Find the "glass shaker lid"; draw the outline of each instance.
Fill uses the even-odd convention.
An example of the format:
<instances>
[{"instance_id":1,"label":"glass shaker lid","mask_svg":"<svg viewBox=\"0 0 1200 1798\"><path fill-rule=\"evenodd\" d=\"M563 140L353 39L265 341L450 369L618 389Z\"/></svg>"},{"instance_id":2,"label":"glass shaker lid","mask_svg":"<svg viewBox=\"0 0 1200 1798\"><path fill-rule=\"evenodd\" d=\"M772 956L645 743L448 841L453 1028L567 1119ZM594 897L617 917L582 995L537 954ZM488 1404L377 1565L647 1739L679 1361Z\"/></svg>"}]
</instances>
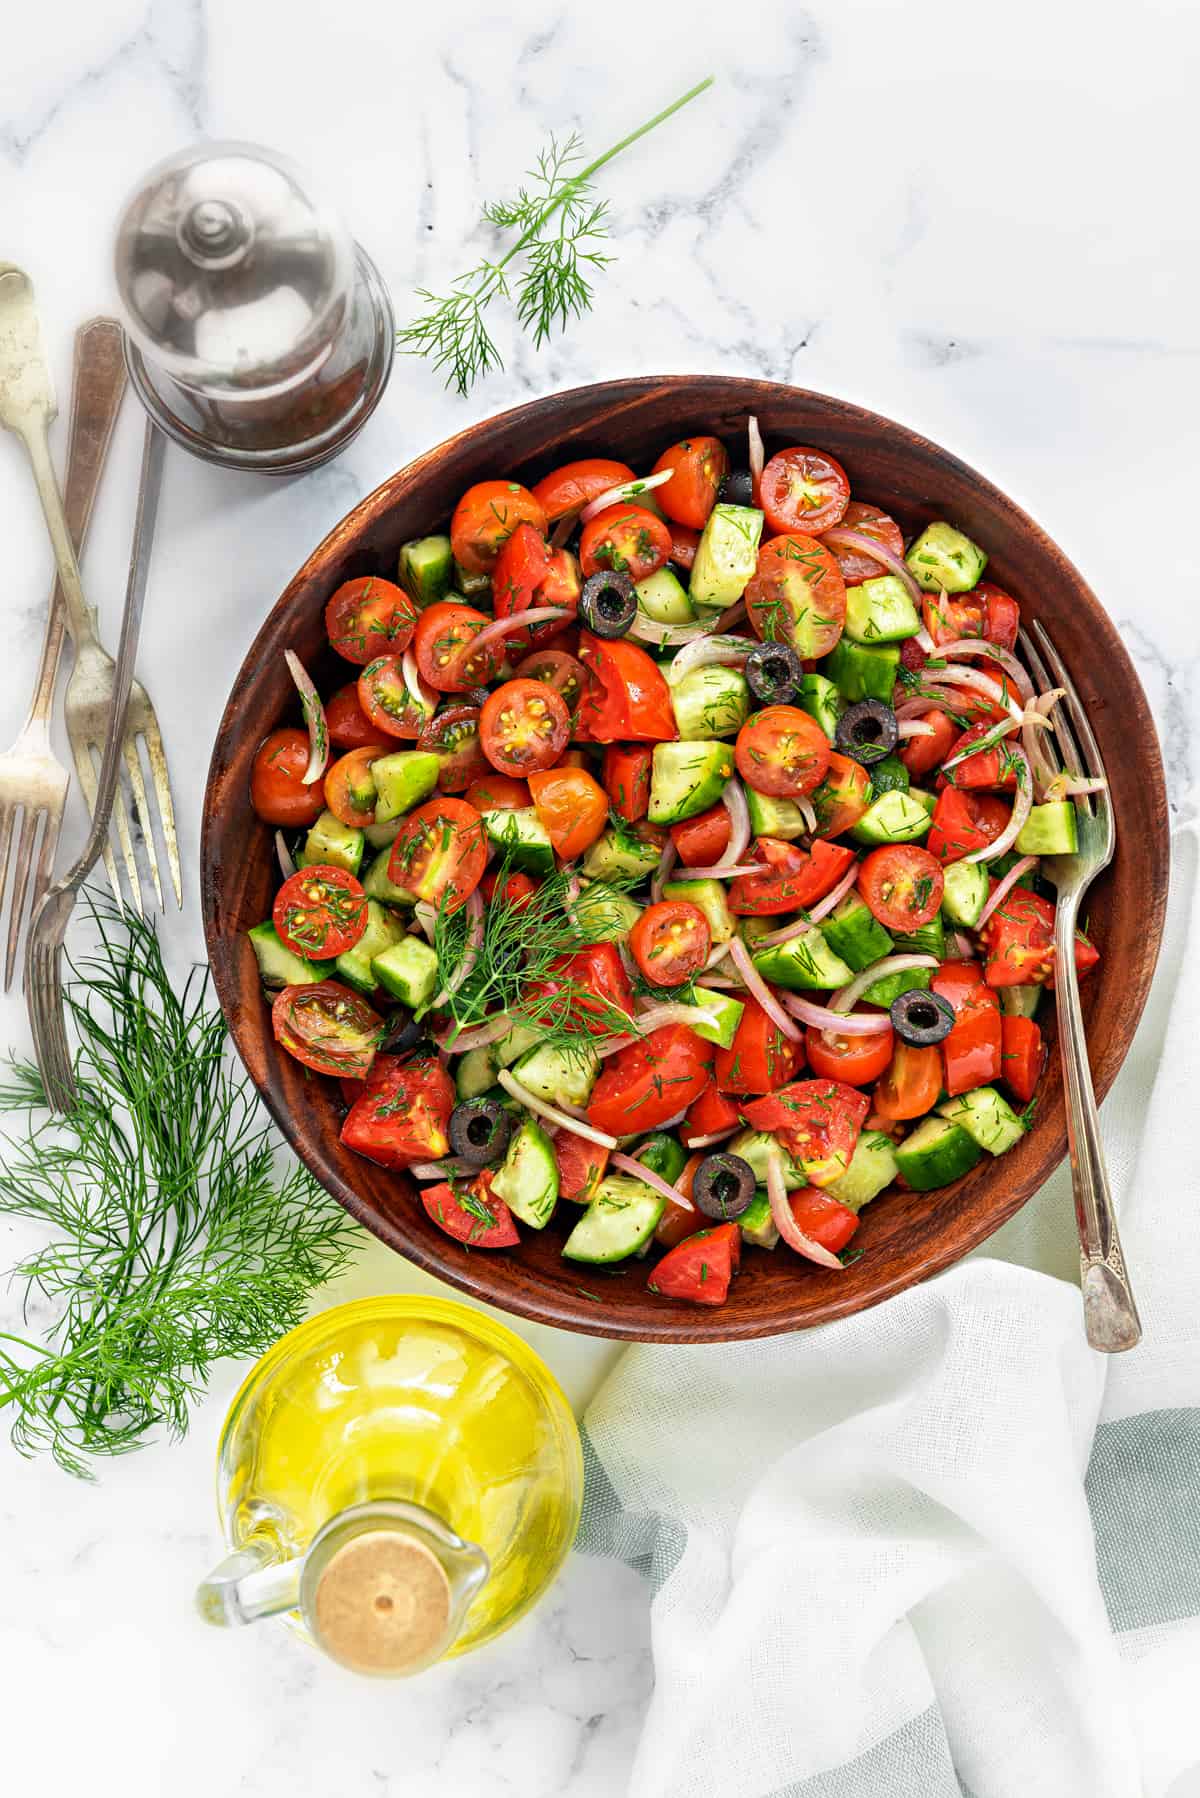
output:
<instances>
[{"instance_id":1,"label":"glass shaker lid","mask_svg":"<svg viewBox=\"0 0 1200 1798\"><path fill-rule=\"evenodd\" d=\"M196 145L157 164L124 208L116 236L115 271L128 329L145 357L183 385L215 396L260 394L292 385L319 367L344 321L354 278L354 246L342 223L314 191L307 177L286 158L249 143L217 142Z\"/></svg>"}]
</instances>

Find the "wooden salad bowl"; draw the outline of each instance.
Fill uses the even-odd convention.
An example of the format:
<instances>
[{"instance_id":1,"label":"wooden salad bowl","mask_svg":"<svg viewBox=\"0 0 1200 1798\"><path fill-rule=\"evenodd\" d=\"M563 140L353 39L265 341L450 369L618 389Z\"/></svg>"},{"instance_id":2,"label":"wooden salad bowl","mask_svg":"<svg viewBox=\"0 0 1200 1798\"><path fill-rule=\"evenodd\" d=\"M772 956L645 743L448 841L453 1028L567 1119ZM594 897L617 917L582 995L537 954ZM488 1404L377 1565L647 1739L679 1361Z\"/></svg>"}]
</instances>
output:
<instances>
[{"instance_id":1,"label":"wooden salad bowl","mask_svg":"<svg viewBox=\"0 0 1200 1798\"><path fill-rule=\"evenodd\" d=\"M327 646L322 607L343 580L372 573L393 577L402 542L443 528L460 494L477 479L510 476L529 484L566 459L603 454L646 470L664 447L690 433L715 432L733 447L745 443L747 414L756 413L769 451L795 443L819 445L846 466L855 496L883 506L909 532L940 516L960 526L989 552L988 575L1019 599L1024 617L1043 619L1077 684L1106 760L1119 835L1115 861L1090 894L1089 925L1104 959L1084 988L1084 1011L1098 1097L1107 1093L1128 1050L1146 999L1160 944L1168 880L1167 808L1158 742L1145 696L1113 623L1072 564L1028 516L973 469L913 431L854 405L800 389L722 376L613 380L540 399L465 430L395 473L340 522L304 563L263 624L236 680L218 731L206 789L202 843L202 905L214 982L235 1043L265 1102L297 1154L353 1216L401 1254L476 1298L547 1324L600 1336L667 1342L752 1338L803 1328L870 1306L956 1262L1012 1216L1041 1185L1067 1152L1061 1070L1053 1051L1030 1133L1006 1156L985 1159L954 1185L927 1195L895 1191L867 1206L853 1244L863 1255L839 1274L803 1262L785 1249L747 1254L726 1305L709 1310L670 1302L647 1291L649 1264L636 1259L608 1270L569 1263L559 1253L574 1206L512 1251L470 1251L441 1233L425 1216L409 1180L351 1153L338 1140L344 1111L335 1082L312 1075L276 1046L247 930L269 916L278 879L271 831L250 809L251 760L266 731L300 716L282 652L291 646L327 692L350 676Z\"/></svg>"}]
</instances>

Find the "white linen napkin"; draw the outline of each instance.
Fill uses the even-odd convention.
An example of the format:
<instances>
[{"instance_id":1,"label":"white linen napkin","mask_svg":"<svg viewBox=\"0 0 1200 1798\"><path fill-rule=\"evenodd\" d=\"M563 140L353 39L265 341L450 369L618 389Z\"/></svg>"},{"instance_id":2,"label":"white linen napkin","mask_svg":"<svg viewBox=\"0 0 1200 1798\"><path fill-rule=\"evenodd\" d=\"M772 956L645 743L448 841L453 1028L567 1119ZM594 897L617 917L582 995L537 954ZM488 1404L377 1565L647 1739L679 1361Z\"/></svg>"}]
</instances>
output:
<instances>
[{"instance_id":1,"label":"white linen napkin","mask_svg":"<svg viewBox=\"0 0 1200 1798\"><path fill-rule=\"evenodd\" d=\"M1068 1173L1062 1169L1016 1223L959 1267L870 1311L820 1329L746 1345L628 1351L584 1418L589 1477L581 1549L622 1557L650 1578L655 1687L635 1760L629 1798L1119 1798L1200 1798L1200 1228L1196 1141L1200 1107L1200 967L1197 823L1176 834L1167 934L1147 1013L1103 1115L1105 1143L1146 1336L1136 1352L1109 1360L1086 1347L1077 1288L1038 1269L1077 1267Z\"/></svg>"}]
</instances>

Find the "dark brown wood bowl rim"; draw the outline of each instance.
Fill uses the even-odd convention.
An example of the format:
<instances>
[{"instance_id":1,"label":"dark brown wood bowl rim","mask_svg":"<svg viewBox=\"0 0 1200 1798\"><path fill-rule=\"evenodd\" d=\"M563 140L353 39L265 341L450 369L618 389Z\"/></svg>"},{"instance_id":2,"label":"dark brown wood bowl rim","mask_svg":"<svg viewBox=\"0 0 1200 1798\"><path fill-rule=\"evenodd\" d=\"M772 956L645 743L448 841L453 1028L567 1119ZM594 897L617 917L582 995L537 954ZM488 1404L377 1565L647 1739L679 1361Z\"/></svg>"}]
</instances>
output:
<instances>
[{"instance_id":1,"label":"dark brown wood bowl rim","mask_svg":"<svg viewBox=\"0 0 1200 1798\"><path fill-rule=\"evenodd\" d=\"M380 1213L332 1169L320 1165L320 1143L308 1144L279 1093L270 1057L279 1055L266 1028L267 1062L259 1073L245 1005L247 995L220 925L215 839L227 745L244 728L239 691L303 588L344 543L358 539L430 470L452 453L587 396L593 413L609 420L665 393L751 413L784 398L823 409L848 424L880 432L897 450L940 465L974 487L1014 531L1034 541L1088 606L1096 653L1121 669L1128 710L1122 716L1123 740L1130 744L1147 802L1149 837L1139 848L1142 869L1141 952L1135 965L1109 973L1122 981L1122 1028L1106 1046L1095 1077L1098 1099L1106 1095L1127 1053L1145 1005L1162 938L1169 863L1168 815L1161 757L1153 720L1134 668L1109 616L1063 552L1020 507L968 464L908 427L843 399L746 377L673 375L602 382L540 397L466 428L391 475L339 522L307 558L264 621L243 662L219 726L205 793L201 840L201 898L205 936L215 987L235 1044L271 1114L294 1150L353 1217L413 1263L478 1300L553 1327L615 1339L667 1342L713 1342L755 1338L823 1323L875 1304L947 1268L988 1238L1036 1192L1066 1154L1065 1127L1034 1126L1040 1154L1022 1179L1004 1185L1002 1159L994 1164L988 1202L958 1216L918 1265L900 1264L865 1290L857 1287L808 1304L801 1284L794 1299L739 1316L724 1309L677 1308L663 1301L633 1319L612 1313L564 1288L530 1296L506 1274L507 1255L469 1254L429 1226L414 1229ZM589 1270L579 1267L580 1294Z\"/></svg>"}]
</instances>

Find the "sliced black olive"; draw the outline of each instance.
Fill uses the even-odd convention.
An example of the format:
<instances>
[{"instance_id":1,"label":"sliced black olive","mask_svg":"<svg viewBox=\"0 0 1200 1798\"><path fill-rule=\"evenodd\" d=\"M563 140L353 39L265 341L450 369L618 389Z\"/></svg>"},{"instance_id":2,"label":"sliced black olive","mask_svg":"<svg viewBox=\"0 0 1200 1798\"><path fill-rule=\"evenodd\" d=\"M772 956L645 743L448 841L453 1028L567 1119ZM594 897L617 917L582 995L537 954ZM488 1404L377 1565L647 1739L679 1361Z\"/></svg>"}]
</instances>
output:
<instances>
[{"instance_id":1,"label":"sliced black olive","mask_svg":"<svg viewBox=\"0 0 1200 1798\"><path fill-rule=\"evenodd\" d=\"M764 703L788 704L792 702L800 692L804 671L800 658L789 645L775 642L764 642L757 645L748 653L745 668L745 675L753 696Z\"/></svg>"},{"instance_id":2,"label":"sliced black olive","mask_svg":"<svg viewBox=\"0 0 1200 1798\"><path fill-rule=\"evenodd\" d=\"M835 741L838 751L867 767L887 757L898 744L898 726L894 710L877 700L868 699L849 706L837 724Z\"/></svg>"},{"instance_id":3,"label":"sliced black olive","mask_svg":"<svg viewBox=\"0 0 1200 1798\"><path fill-rule=\"evenodd\" d=\"M955 1013L949 1001L932 991L919 988L900 993L890 1006L890 1016L896 1034L903 1042L915 1047L926 1047L938 1044L948 1036L954 1025Z\"/></svg>"},{"instance_id":4,"label":"sliced black olive","mask_svg":"<svg viewBox=\"0 0 1200 1798\"><path fill-rule=\"evenodd\" d=\"M743 506L753 506L753 478L749 469L729 469L722 481L718 493L719 503Z\"/></svg>"},{"instance_id":5,"label":"sliced black olive","mask_svg":"<svg viewBox=\"0 0 1200 1798\"><path fill-rule=\"evenodd\" d=\"M626 573L619 571L600 571L590 576L584 584L578 610L585 625L594 635L606 639L615 639L625 635L636 617L637 601L632 580Z\"/></svg>"},{"instance_id":6,"label":"sliced black olive","mask_svg":"<svg viewBox=\"0 0 1200 1798\"><path fill-rule=\"evenodd\" d=\"M423 1024L418 1023L411 1011L403 1006L388 1014L386 1031L379 1044L380 1051L392 1054L408 1053L428 1043L427 1032Z\"/></svg>"},{"instance_id":7,"label":"sliced black olive","mask_svg":"<svg viewBox=\"0 0 1200 1798\"><path fill-rule=\"evenodd\" d=\"M742 1157L729 1153L716 1153L705 1157L696 1171L693 1183L692 1196L694 1205L706 1216L722 1222L736 1219L747 1210L755 1196L755 1177L752 1169Z\"/></svg>"},{"instance_id":8,"label":"sliced black olive","mask_svg":"<svg viewBox=\"0 0 1200 1798\"><path fill-rule=\"evenodd\" d=\"M451 1149L456 1156L480 1166L492 1163L501 1158L507 1149L512 1129L512 1121L503 1105L495 1099L477 1099L457 1105L451 1114L449 1125L449 1138Z\"/></svg>"}]
</instances>

